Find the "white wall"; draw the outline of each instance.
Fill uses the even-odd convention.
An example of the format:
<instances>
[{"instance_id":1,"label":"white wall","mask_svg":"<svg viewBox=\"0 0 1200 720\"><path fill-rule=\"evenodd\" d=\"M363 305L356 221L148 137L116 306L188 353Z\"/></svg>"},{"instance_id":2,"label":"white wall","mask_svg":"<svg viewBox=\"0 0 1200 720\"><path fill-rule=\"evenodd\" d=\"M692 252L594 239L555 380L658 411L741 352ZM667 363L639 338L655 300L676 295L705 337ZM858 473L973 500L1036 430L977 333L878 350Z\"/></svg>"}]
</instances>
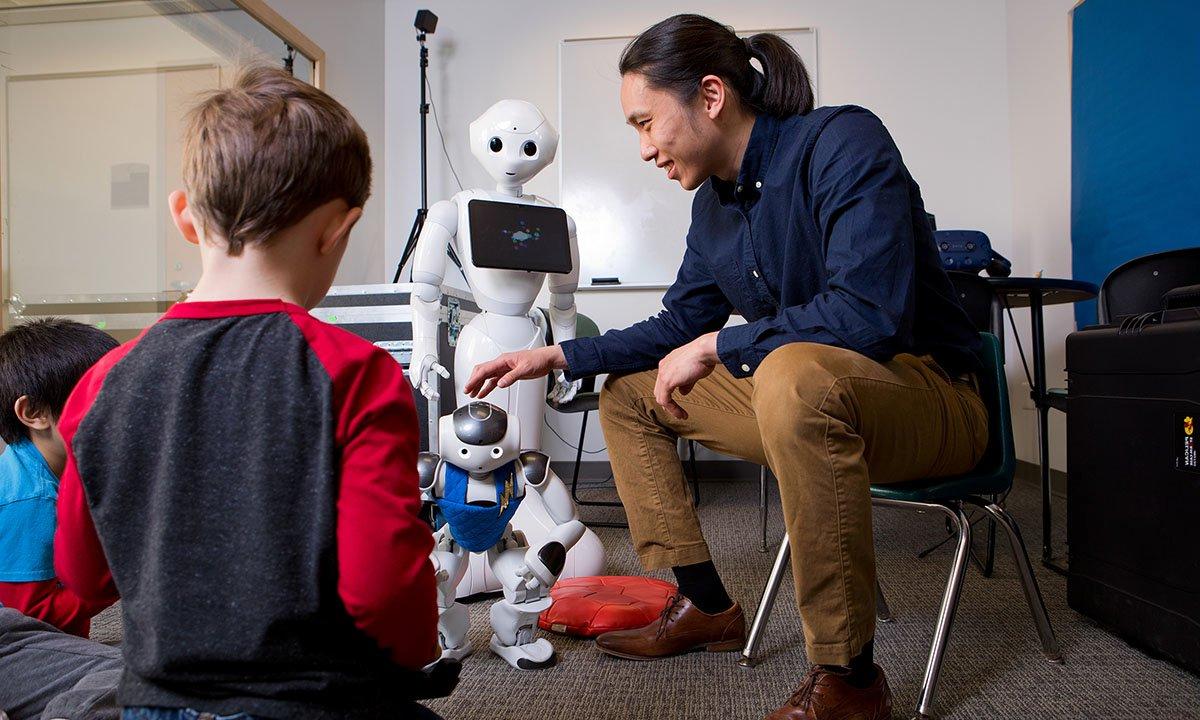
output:
<instances>
[{"instance_id":1,"label":"white wall","mask_svg":"<svg viewBox=\"0 0 1200 720\"><path fill-rule=\"evenodd\" d=\"M536 103L552 118L557 118L557 47L561 39L634 34L672 13L700 12L742 29L816 27L821 104L857 103L879 114L893 134L941 227L982 228L1002 253L1011 254L1012 192L1004 4L993 0L835 3L816 0L776 0L760 2L645 3L625 0L603 3L526 2L501 4L455 1L431 6L441 21L431 40L430 80L450 155L465 185L480 185L489 180L465 147L466 125L498 98L517 97ZM389 0L386 5L387 118L387 221L386 267L394 268L418 200L417 135L417 47L411 25L416 10L427 3ZM602 329L626 325L656 312L661 293L632 291L581 292L578 308L597 320ZM437 134L430 122L430 201L446 196L457 189L442 156ZM530 184L530 191L558 199L557 173L553 167ZM574 442L579 430L576 418L551 415L550 421ZM591 424L586 448L595 449L604 443L597 424ZM547 451L559 459L569 454L547 433ZM630 131L628 147L613 151L637 152L635 136Z\"/></svg>"},{"instance_id":2,"label":"white wall","mask_svg":"<svg viewBox=\"0 0 1200 720\"><path fill-rule=\"evenodd\" d=\"M1078 0L1007 0L1007 33L1013 198L1012 213L1013 232L1012 243L1014 267L1024 274L1044 270L1047 276L1071 277L1070 202L1070 11ZM1016 450L1022 460L1037 461L1037 423L1024 374L1009 342L1009 380L1012 393ZM1052 306L1045 309L1048 384L1065 388L1065 336L1074 330L1073 305ZM1051 467L1066 470L1066 416L1056 411L1050 413ZM1015 316L1023 338L1028 338L1028 313L1020 310Z\"/></svg>"},{"instance_id":3,"label":"white wall","mask_svg":"<svg viewBox=\"0 0 1200 720\"><path fill-rule=\"evenodd\" d=\"M336 279L337 284L356 284L379 281L385 274L382 264L385 244L385 206L388 202L388 190L386 181L387 143L385 128L385 77L390 69L385 57L384 0L353 0L334 2L327 0L267 0L268 4L324 50L326 57L325 89L346 106L368 135L374 167L372 178L372 196L356 229Z\"/></svg>"}]
</instances>

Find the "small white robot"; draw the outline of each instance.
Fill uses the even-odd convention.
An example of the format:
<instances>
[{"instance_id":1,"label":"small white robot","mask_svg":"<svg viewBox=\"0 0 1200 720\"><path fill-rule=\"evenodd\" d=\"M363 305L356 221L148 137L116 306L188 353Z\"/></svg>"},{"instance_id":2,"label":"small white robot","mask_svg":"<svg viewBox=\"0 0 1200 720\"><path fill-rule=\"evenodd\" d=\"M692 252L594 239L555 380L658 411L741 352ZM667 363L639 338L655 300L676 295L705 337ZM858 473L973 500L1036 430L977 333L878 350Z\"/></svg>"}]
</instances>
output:
<instances>
[{"instance_id":1,"label":"small white robot","mask_svg":"<svg viewBox=\"0 0 1200 720\"><path fill-rule=\"evenodd\" d=\"M472 152L496 182L495 190L469 189L431 206L414 254L411 302L413 313L413 352L409 369L411 384L431 400L437 399L437 376L450 377L438 358L438 322L448 246L454 248L480 312L459 334L454 365L458 407L470 402L462 387L476 365L508 352L545 346L545 323L534 303L549 277L549 322L555 342L576 337L575 293L578 283L579 263L574 221L541 197L523 194L522 186L554 159L559 135L534 104L517 100L500 100L469 125ZM503 408L521 432L519 447L540 449L547 394L545 380L524 380L490 394L488 400ZM519 507L512 523L537 546L557 525L537 496L532 496ZM597 536L588 530L568 559L564 576L599 575L604 565L604 549ZM499 582L488 574L484 563L476 561L459 590L460 597L500 589ZM552 403L566 402L574 397L580 384L567 382L559 371L548 397Z\"/></svg>"},{"instance_id":2,"label":"small white robot","mask_svg":"<svg viewBox=\"0 0 1200 720\"><path fill-rule=\"evenodd\" d=\"M549 591L562 572L567 552L586 532L565 485L549 471L549 457L538 451L520 449L520 421L493 404L476 400L439 419L439 453L420 453L418 467L423 498L435 504L444 523L435 533L435 549L431 556L438 582L439 636L443 658L460 660L473 650L468 640L469 612L456 600L458 584L463 580L472 553L481 553L501 583L504 596L491 606L491 649L516 669L533 670L555 665L556 653L548 639L535 637L539 615L553 603ZM556 524L543 540L531 545L520 531L513 531L510 521L519 506L536 494Z\"/></svg>"}]
</instances>

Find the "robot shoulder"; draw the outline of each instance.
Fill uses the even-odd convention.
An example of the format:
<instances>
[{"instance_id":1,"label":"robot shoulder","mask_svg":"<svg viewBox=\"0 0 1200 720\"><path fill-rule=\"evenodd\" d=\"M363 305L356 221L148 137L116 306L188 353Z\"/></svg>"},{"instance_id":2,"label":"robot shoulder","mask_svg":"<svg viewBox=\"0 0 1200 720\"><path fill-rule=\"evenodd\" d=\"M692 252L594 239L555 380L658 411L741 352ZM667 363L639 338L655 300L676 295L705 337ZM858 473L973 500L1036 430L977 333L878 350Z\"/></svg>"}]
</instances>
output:
<instances>
[{"instance_id":1,"label":"robot shoulder","mask_svg":"<svg viewBox=\"0 0 1200 720\"><path fill-rule=\"evenodd\" d=\"M435 483L438 469L441 459L439 454L431 452L420 452L418 456L417 466L420 490L429 490Z\"/></svg>"},{"instance_id":2,"label":"robot shoulder","mask_svg":"<svg viewBox=\"0 0 1200 720\"><path fill-rule=\"evenodd\" d=\"M519 453L519 466L525 482L535 488L541 486L546 480L549 470L549 455L536 451L529 450Z\"/></svg>"},{"instance_id":3,"label":"robot shoulder","mask_svg":"<svg viewBox=\"0 0 1200 720\"><path fill-rule=\"evenodd\" d=\"M453 234L457 227L459 213L458 194L449 200L441 200L435 203L428 211L427 222L435 223L441 226Z\"/></svg>"}]
</instances>

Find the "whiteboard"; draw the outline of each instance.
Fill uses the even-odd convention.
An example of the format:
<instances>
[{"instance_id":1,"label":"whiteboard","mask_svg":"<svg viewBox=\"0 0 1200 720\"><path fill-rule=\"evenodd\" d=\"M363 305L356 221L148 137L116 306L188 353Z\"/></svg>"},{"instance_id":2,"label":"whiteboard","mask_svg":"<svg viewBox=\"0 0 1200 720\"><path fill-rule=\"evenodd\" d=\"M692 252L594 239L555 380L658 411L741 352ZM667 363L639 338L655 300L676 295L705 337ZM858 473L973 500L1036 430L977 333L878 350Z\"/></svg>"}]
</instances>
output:
<instances>
[{"instance_id":1,"label":"whiteboard","mask_svg":"<svg viewBox=\"0 0 1200 720\"><path fill-rule=\"evenodd\" d=\"M671 285L683 256L693 194L683 190L676 181L666 180L661 170L640 158L636 132L626 124L619 102L620 77L617 70L620 54L633 36L563 40L559 49L559 111L561 138L559 153L561 207L577 222L581 270L579 288L662 288ZM815 29L802 29L738 31L740 37L771 31L791 43L805 63L816 92L817 62ZM592 286L593 277L618 277L620 286Z\"/></svg>"}]
</instances>

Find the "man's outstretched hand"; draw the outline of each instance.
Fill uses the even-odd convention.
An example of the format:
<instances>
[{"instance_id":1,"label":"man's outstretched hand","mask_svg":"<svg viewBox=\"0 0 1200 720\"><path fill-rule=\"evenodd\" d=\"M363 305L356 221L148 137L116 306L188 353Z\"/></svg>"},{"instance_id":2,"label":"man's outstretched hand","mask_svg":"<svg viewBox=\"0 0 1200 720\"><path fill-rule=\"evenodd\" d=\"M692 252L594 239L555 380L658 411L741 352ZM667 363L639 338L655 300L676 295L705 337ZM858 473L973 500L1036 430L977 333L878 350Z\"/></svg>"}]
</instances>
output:
<instances>
[{"instance_id":1,"label":"man's outstretched hand","mask_svg":"<svg viewBox=\"0 0 1200 720\"><path fill-rule=\"evenodd\" d=\"M505 388L520 380L543 377L555 370L564 370L568 368L564 355L559 345L502 354L494 360L476 365L464 387L464 392L472 398L484 398L495 388Z\"/></svg>"}]
</instances>

